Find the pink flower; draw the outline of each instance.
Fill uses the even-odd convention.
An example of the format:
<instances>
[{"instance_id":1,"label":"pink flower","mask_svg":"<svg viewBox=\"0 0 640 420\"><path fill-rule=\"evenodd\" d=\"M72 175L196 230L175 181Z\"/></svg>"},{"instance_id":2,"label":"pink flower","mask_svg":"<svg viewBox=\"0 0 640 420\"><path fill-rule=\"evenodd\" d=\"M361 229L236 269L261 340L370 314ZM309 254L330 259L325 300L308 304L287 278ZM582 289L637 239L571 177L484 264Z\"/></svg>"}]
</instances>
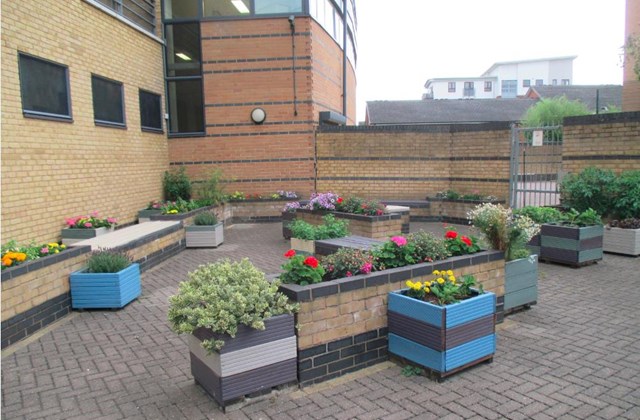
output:
<instances>
[{"instance_id":1,"label":"pink flower","mask_svg":"<svg viewBox=\"0 0 640 420\"><path fill-rule=\"evenodd\" d=\"M372 270L373 267L371 263L367 262L360 268L360 271L365 274L369 274Z\"/></svg>"},{"instance_id":2,"label":"pink flower","mask_svg":"<svg viewBox=\"0 0 640 420\"><path fill-rule=\"evenodd\" d=\"M67 218L66 217L65 222L69 227L74 226L77 220L77 218Z\"/></svg>"},{"instance_id":3,"label":"pink flower","mask_svg":"<svg viewBox=\"0 0 640 420\"><path fill-rule=\"evenodd\" d=\"M91 211L91 216L94 217L98 217L99 214L98 211L93 211L92 213Z\"/></svg>"},{"instance_id":4,"label":"pink flower","mask_svg":"<svg viewBox=\"0 0 640 420\"><path fill-rule=\"evenodd\" d=\"M114 218L110 218L112 217L108 218L107 217L107 222L111 224L114 224L118 221Z\"/></svg>"},{"instance_id":5,"label":"pink flower","mask_svg":"<svg viewBox=\"0 0 640 420\"><path fill-rule=\"evenodd\" d=\"M407 239L402 236L395 236L391 238L391 241L395 243L398 247L401 247L407 244Z\"/></svg>"},{"instance_id":6,"label":"pink flower","mask_svg":"<svg viewBox=\"0 0 640 420\"><path fill-rule=\"evenodd\" d=\"M84 227L89 228L90 228L94 225L91 224L93 223L88 222L84 223Z\"/></svg>"},{"instance_id":7,"label":"pink flower","mask_svg":"<svg viewBox=\"0 0 640 420\"><path fill-rule=\"evenodd\" d=\"M349 271L347 271L346 276L349 277L353 276L353 274Z\"/></svg>"},{"instance_id":8,"label":"pink flower","mask_svg":"<svg viewBox=\"0 0 640 420\"><path fill-rule=\"evenodd\" d=\"M48 247L43 247L40 251L40 253L45 254L49 252L49 251Z\"/></svg>"}]
</instances>

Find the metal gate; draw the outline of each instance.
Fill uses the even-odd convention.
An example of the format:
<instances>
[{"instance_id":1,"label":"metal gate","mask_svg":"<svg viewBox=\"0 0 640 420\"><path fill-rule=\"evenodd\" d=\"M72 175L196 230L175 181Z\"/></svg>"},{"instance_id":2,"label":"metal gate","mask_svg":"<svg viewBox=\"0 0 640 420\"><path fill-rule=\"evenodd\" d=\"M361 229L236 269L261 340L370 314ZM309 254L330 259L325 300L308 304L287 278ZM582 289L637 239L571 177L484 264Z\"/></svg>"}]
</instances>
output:
<instances>
[{"instance_id":1,"label":"metal gate","mask_svg":"<svg viewBox=\"0 0 640 420\"><path fill-rule=\"evenodd\" d=\"M511 132L510 189L510 206L515 209L530 205L539 206L551 206L560 204L559 185L563 175L562 168L562 126L554 126L534 128L521 128L514 125Z\"/></svg>"}]
</instances>

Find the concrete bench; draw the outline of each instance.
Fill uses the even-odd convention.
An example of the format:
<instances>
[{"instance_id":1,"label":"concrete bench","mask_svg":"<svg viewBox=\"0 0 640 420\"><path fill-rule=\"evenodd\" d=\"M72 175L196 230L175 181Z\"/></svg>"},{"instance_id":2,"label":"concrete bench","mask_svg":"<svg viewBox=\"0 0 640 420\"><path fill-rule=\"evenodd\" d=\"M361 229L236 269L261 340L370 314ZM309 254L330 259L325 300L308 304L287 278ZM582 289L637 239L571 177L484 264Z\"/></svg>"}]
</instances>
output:
<instances>
[{"instance_id":1,"label":"concrete bench","mask_svg":"<svg viewBox=\"0 0 640 420\"><path fill-rule=\"evenodd\" d=\"M350 236L341 238L315 241L315 254L321 256L329 255L336 252L339 248L351 248L363 250L369 250L374 246L382 244L384 242L382 241L366 237L359 236Z\"/></svg>"}]
</instances>

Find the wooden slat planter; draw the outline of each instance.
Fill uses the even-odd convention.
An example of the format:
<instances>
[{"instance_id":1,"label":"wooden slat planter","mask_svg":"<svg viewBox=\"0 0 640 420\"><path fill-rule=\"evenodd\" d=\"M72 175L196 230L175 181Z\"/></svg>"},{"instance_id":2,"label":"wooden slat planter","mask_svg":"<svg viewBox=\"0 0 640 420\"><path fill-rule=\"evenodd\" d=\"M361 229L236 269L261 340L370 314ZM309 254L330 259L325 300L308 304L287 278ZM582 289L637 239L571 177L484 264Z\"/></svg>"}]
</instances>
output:
<instances>
[{"instance_id":1,"label":"wooden slat planter","mask_svg":"<svg viewBox=\"0 0 640 420\"><path fill-rule=\"evenodd\" d=\"M533 236L526 246L528 250L529 250L531 254L540 255L540 247L541 243L540 234L535 234L537 235Z\"/></svg>"},{"instance_id":2,"label":"wooden slat planter","mask_svg":"<svg viewBox=\"0 0 640 420\"><path fill-rule=\"evenodd\" d=\"M71 245L84 240L89 239L106 234L113 231L115 229L104 227L98 228L90 228L84 229L72 228L68 228L62 229L62 240L63 244L67 245Z\"/></svg>"},{"instance_id":3,"label":"wooden slat planter","mask_svg":"<svg viewBox=\"0 0 640 420\"><path fill-rule=\"evenodd\" d=\"M614 227L606 226L603 233L603 252L614 253L633 256L640 256L640 229L625 229Z\"/></svg>"},{"instance_id":4,"label":"wooden slat planter","mask_svg":"<svg viewBox=\"0 0 640 420\"><path fill-rule=\"evenodd\" d=\"M191 225L185 227L186 243L186 248L217 247L223 243L224 239L223 223L219 223L215 225Z\"/></svg>"},{"instance_id":5,"label":"wooden slat planter","mask_svg":"<svg viewBox=\"0 0 640 420\"><path fill-rule=\"evenodd\" d=\"M509 313L518 308L537 303L538 293L538 266L537 255L531 255L530 257L506 262L505 267L505 284L504 307L505 313Z\"/></svg>"},{"instance_id":6,"label":"wooden slat planter","mask_svg":"<svg viewBox=\"0 0 640 420\"><path fill-rule=\"evenodd\" d=\"M593 226L581 227L547 224L542 224L540 233L541 239L540 259L570 265L576 267L601 260L603 256L603 226Z\"/></svg>"},{"instance_id":7,"label":"wooden slat planter","mask_svg":"<svg viewBox=\"0 0 640 420\"><path fill-rule=\"evenodd\" d=\"M474 365L492 358L495 351L496 342L495 329L495 316L496 298L495 294L488 292L454 304L439 306L403 295L404 289L389 293L388 308L389 340L389 352L423 366L437 373L442 378Z\"/></svg>"},{"instance_id":8,"label":"wooden slat planter","mask_svg":"<svg viewBox=\"0 0 640 420\"><path fill-rule=\"evenodd\" d=\"M191 371L196 381L223 407L233 400L258 391L297 381L297 367L296 340L293 315L280 315L265 320L266 330L257 330L244 326L239 327L235 339L228 336L216 336L224 340L225 344L219 352L207 353L200 342L215 336L211 331L203 328L198 329L189 338L189 345L191 364Z\"/></svg>"},{"instance_id":9,"label":"wooden slat planter","mask_svg":"<svg viewBox=\"0 0 640 420\"><path fill-rule=\"evenodd\" d=\"M139 264L133 263L128 267L116 273L88 273L83 270L71 273L70 278L71 302L74 309L119 308L123 307L141 295L140 271Z\"/></svg>"}]
</instances>

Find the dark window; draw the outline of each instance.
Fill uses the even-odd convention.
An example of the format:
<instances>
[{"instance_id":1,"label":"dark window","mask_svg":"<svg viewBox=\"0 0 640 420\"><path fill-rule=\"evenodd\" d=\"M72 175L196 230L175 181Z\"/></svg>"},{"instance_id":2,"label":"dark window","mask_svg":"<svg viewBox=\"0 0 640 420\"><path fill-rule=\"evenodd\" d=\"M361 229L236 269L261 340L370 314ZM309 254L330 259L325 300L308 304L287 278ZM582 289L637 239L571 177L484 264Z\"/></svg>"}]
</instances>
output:
<instances>
[{"instance_id":1,"label":"dark window","mask_svg":"<svg viewBox=\"0 0 640 420\"><path fill-rule=\"evenodd\" d=\"M492 82L490 81L485 81L484 84L484 91L487 92L491 92L492 90Z\"/></svg>"},{"instance_id":2,"label":"dark window","mask_svg":"<svg viewBox=\"0 0 640 420\"><path fill-rule=\"evenodd\" d=\"M555 86L558 84L557 81L557 79L553 79L552 81L552 85Z\"/></svg>"},{"instance_id":3,"label":"dark window","mask_svg":"<svg viewBox=\"0 0 640 420\"><path fill-rule=\"evenodd\" d=\"M456 83L454 82L448 82L448 92L456 92Z\"/></svg>"},{"instance_id":4,"label":"dark window","mask_svg":"<svg viewBox=\"0 0 640 420\"><path fill-rule=\"evenodd\" d=\"M95 123L99 125L106 125L125 126L123 85L120 82L114 81L94 75L92 75L92 91L93 97L94 119Z\"/></svg>"},{"instance_id":5,"label":"dark window","mask_svg":"<svg viewBox=\"0 0 640 420\"><path fill-rule=\"evenodd\" d=\"M139 90L140 115L141 119L141 126L143 131L149 130L162 132L162 119L161 100L161 96L153 93L142 90Z\"/></svg>"},{"instance_id":6,"label":"dark window","mask_svg":"<svg viewBox=\"0 0 640 420\"><path fill-rule=\"evenodd\" d=\"M567 86L570 85L570 80L568 79L562 79L562 82L561 82L563 86Z\"/></svg>"},{"instance_id":7,"label":"dark window","mask_svg":"<svg viewBox=\"0 0 640 420\"><path fill-rule=\"evenodd\" d=\"M531 82L530 79L524 79L522 85L524 87L530 87Z\"/></svg>"},{"instance_id":8,"label":"dark window","mask_svg":"<svg viewBox=\"0 0 640 420\"><path fill-rule=\"evenodd\" d=\"M176 24L166 25L167 76L172 77L201 75L200 62L200 32L198 23L186 23L184 24Z\"/></svg>"},{"instance_id":9,"label":"dark window","mask_svg":"<svg viewBox=\"0 0 640 420\"><path fill-rule=\"evenodd\" d=\"M169 113L170 117L169 122L169 130L171 134L177 134L200 133L204 132L203 97L201 78L192 80L177 80L168 82Z\"/></svg>"},{"instance_id":10,"label":"dark window","mask_svg":"<svg viewBox=\"0 0 640 420\"><path fill-rule=\"evenodd\" d=\"M19 73L23 114L29 116L55 119L70 120L71 116L68 76L68 67L20 53L19 58Z\"/></svg>"},{"instance_id":11,"label":"dark window","mask_svg":"<svg viewBox=\"0 0 640 420\"><path fill-rule=\"evenodd\" d=\"M197 18L199 15L199 4L203 0L165 0L164 5L164 15L165 19L193 18ZM205 0L205 2L209 2L212 0Z\"/></svg>"},{"instance_id":12,"label":"dark window","mask_svg":"<svg viewBox=\"0 0 640 420\"><path fill-rule=\"evenodd\" d=\"M276 14L297 13L302 12L302 2L299 0L254 0L256 14ZM339 2L342 4L342 1Z\"/></svg>"},{"instance_id":13,"label":"dark window","mask_svg":"<svg viewBox=\"0 0 640 420\"><path fill-rule=\"evenodd\" d=\"M97 1L133 23L149 32L154 33L155 27L155 1L151 0L97 0Z\"/></svg>"},{"instance_id":14,"label":"dark window","mask_svg":"<svg viewBox=\"0 0 640 420\"><path fill-rule=\"evenodd\" d=\"M537 86L542 86L544 82L543 83L543 79L536 79L535 84Z\"/></svg>"}]
</instances>

